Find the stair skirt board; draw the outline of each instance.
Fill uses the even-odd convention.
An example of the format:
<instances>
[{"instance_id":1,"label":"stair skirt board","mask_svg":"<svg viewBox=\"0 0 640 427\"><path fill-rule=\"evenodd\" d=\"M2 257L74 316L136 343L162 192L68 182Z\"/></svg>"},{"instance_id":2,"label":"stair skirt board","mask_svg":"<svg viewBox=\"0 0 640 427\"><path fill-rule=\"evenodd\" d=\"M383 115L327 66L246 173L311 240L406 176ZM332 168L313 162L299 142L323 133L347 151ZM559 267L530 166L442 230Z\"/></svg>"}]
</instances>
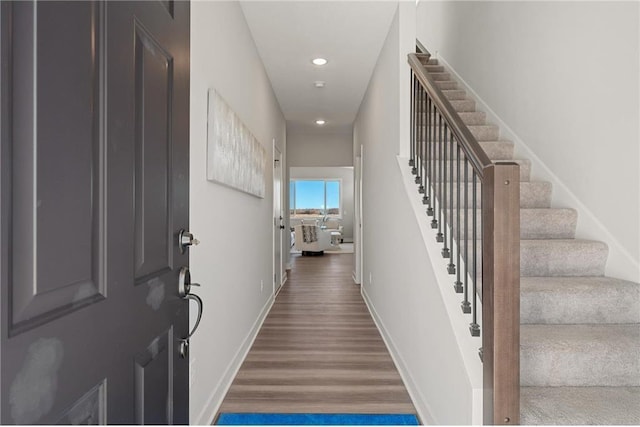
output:
<instances>
[{"instance_id":1,"label":"stair skirt board","mask_svg":"<svg viewBox=\"0 0 640 427\"><path fill-rule=\"evenodd\" d=\"M500 127L487 122L487 113L476 111L476 101L469 98L459 83L450 78L456 72L450 72L435 59L429 59L427 70L492 161L505 160L517 161L521 167L520 199L521 219L521 423L552 425L575 424L640 424L640 284L604 276L609 250L603 242L576 239L577 211L568 207L551 207L551 182L531 181L531 162L527 159L514 159L514 143L502 139ZM435 150L435 185L444 187L453 207L457 207L458 169L457 153ZM480 196L476 198L475 211L478 226L475 237L470 237L473 213L472 182L460 183L461 191L467 190L466 212L469 223L467 238L481 238ZM432 129L434 115L426 112L422 115L422 135ZM447 176L437 174L446 160ZM454 214L454 237L457 233L457 219ZM450 222L449 211L445 211L445 219ZM476 262L481 266L481 253ZM464 179L462 163L460 177ZM472 239L467 242L470 252ZM478 182L478 195L482 191Z\"/></svg>"}]
</instances>

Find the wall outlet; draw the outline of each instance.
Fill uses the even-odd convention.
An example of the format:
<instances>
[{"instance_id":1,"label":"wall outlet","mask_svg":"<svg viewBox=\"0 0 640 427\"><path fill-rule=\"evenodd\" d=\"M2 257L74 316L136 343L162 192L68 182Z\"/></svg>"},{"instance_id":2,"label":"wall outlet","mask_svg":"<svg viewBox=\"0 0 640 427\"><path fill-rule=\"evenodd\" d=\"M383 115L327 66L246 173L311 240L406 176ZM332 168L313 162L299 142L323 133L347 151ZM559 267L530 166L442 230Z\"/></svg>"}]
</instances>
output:
<instances>
[{"instance_id":1,"label":"wall outlet","mask_svg":"<svg viewBox=\"0 0 640 427\"><path fill-rule=\"evenodd\" d=\"M261 279L260 283L261 291L262 293L264 286L264 281Z\"/></svg>"}]
</instances>

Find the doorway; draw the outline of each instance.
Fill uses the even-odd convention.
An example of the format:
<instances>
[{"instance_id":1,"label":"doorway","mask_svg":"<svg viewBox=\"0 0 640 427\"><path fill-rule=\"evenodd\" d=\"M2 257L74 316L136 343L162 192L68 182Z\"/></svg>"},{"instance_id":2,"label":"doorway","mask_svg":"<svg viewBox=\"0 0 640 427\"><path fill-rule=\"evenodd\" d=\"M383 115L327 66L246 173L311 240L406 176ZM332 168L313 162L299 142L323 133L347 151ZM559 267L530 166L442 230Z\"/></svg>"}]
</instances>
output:
<instances>
[{"instance_id":1,"label":"doorway","mask_svg":"<svg viewBox=\"0 0 640 427\"><path fill-rule=\"evenodd\" d=\"M274 296L280 289L283 282L283 268L282 247L284 227L284 213L282 208L283 204L282 195L283 169L282 164L282 155L280 151L277 147L274 138L273 143L273 153L274 163L273 188L273 222L274 226L273 230L273 249L274 279L273 290Z\"/></svg>"}]
</instances>

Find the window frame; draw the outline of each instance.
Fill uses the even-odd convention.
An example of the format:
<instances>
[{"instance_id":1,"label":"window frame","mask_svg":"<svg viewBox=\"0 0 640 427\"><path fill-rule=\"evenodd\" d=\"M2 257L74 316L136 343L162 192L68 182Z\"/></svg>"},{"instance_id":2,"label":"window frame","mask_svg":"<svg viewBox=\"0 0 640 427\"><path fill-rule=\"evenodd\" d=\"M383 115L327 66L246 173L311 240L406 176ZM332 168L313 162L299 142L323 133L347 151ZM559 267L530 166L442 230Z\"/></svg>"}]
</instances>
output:
<instances>
[{"instance_id":1,"label":"window frame","mask_svg":"<svg viewBox=\"0 0 640 427\"><path fill-rule=\"evenodd\" d=\"M319 219L324 217L342 219L343 217L343 204L342 200L343 192L343 178L290 178L289 183L289 214L291 219L308 218L314 218ZM313 216L302 217L297 214L296 197L296 187L295 182L299 181L319 181L323 182L324 196L323 195L324 203L323 213ZM339 186L339 198L338 214L329 216L327 213L327 182L337 182ZM291 202L293 202L293 208L291 208ZM293 182L293 191L291 191L292 185Z\"/></svg>"}]
</instances>

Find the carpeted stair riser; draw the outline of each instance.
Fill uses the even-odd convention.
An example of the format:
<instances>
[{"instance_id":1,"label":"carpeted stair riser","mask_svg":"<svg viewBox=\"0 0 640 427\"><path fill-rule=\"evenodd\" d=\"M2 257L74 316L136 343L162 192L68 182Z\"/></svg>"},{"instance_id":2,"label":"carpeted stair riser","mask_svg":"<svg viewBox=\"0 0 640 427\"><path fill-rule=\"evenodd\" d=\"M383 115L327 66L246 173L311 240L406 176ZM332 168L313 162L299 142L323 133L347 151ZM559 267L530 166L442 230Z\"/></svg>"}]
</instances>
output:
<instances>
[{"instance_id":1,"label":"carpeted stair riser","mask_svg":"<svg viewBox=\"0 0 640 427\"><path fill-rule=\"evenodd\" d=\"M477 112L459 112L458 114L462 120L466 125L486 125L486 113L482 112ZM421 121L422 126L427 126L427 124L436 123L439 118L438 114L431 113L430 115L427 113L423 113ZM416 120L420 120L420 116L418 115ZM418 124L416 121L416 127Z\"/></svg>"},{"instance_id":2,"label":"carpeted stair riser","mask_svg":"<svg viewBox=\"0 0 640 427\"><path fill-rule=\"evenodd\" d=\"M431 73L440 73L445 72L444 67L445 66L439 65L426 65L425 67L428 72Z\"/></svg>"},{"instance_id":3,"label":"carpeted stair riser","mask_svg":"<svg viewBox=\"0 0 640 427\"><path fill-rule=\"evenodd\" d=\"M575 210L571 209L520 209L520 239L573 239L575 236L575 232L577 221L577 215ZM472 220L473 210L469 209L466 213L468 230L465 236L469 236L472 231L471 224ZM457 211L453 211L454 221L453 226L454 236L457 236ZM482 213L478 208L476 211L476 220L477 224L482 224ZM460 219L461 229L464 229L464 211L460 211ZM479 225L476 231L476 238L481 239L481 228ZM449 219L450 212L447 208L445 215Z\"/></svg>"},{"instance_id":4,"label":"carpeted stair riser","mask_svg":"<svg viewBox=\"0 0 640 427\"><path fill-rule=\"evenodd\" d=\"M573 209L555 208L553 209L521 209L520 213L521 223L520 221L521 235L521 239L574 239L577 223L577 212Z\"/></svg>"},{"instance_id":5,"label":"carpeted stair riser","mask_svg":"<svg viewBox=\"0 0 640 427\"><path fill-rule=\"evenodd\" d=\"M471 132L478 142L491 141L495 141L499 140L499 128L495 125L485 125L468 125L468 128ZM423 139L426 140L426 136L430 134L431 140L438 141L444 141L446 129L445 131L444 120L442 126L438 124L428 126L424 125L422 127ZM447 134L447 140L451 139Z\"/></svg>"},{"instance_id":6,"label":"carpeted stair riser","mask_svg":"<svg viewBox=\"0 0 640 427\"><path fill-rule=\"evenodd\" d=\"M449 182L453 181L455 186L458 180L458 165L460 170L461 181L465 182L465 165L463 161L448 160L444 169L442 166L442 162L438 161L433 167L435 171L429 173L435 173L434 180L437 183L441 181ZM520 181L528 182L530 180L531 164L529 160L510 160L517 163L520 165ZM472 180L473 167L468 163L467 164L466 182L471 182ZM445 176L440 176L440 169Z\"/></svg>"},{"instance_id":7,"label":"carpeted stair riser","mask_svg":"<svg viewBox=\"0 0 640 427\"><path fill-rule=\"evenodd\" d=\"M450 101L451 104L455 111L460 112L475 112L475 106L476 108L475 101L473 100L467 99L465 100L454 100Z\"/></svg>"},{"instance_id":8,"label":"carpeted stair riser","mask_svg":"<svg viewBox=\"0 0 640 427\"><path fill-rule=\"evenodd\" d=\"M544 240L520 240L521 252L520 269L522 277L545 276L603 276L608 253L608 246L602 242L574 239L546 239Z\"/></svg>"},{"instance_id":9,"label":"carpeted stair riser","mask_svg":"<svg viewBox=\"0 0 640 427\"><path fill-rule=\"evenodd\" d=\"M520 282L521 290L521 324L611 324L640 323L640 285L632 282L605 277L522 277Z\"/></svg>"},{"instance_id":10,"label":"carpeted stair riser","mask_svg":"<svg viewBox=\"0 0 640 427\"><path fill-rule=\"evenodd\" d=\"M521 387L521 424L528 425L640 425L640 387Z\"/></svg>"},{"instance_id":11,"label":"carpeted stair riser","mask_svg":"<svg viewBox=\"0 0 640 427\"><path fill-rule=\"evenodd\" d=\"M603 276L608 250L604 243L595 241L572 239L546 239L542 240L520 240L520 278L531 277ZM476 240L478 246L477 260L479 266L482 262L481 251L482 244L480 240ZM473 241L468 241L468 248L472 248Z\"/></svg>"},{"instance_id":12,"label":"carpeted stair riser","mask_svg":"<svg viewBox=\"0 0 640 427\"><path fill-rule=\"evenodd\" d=\"M445 72L438 72L434 73L430 73L430 75L434 81L446 81L450 80L450 74Z\"/></svg>"},{"instance_id":13,"label":"carpeted stair riser","mask_svg":"<svg viewBox=\"0 0 640 427\"><path fill-rule=\"evenodd\" d=\"M521 325L521 386L640 386L640 324L604 325Z\"/></svg>"},{"instance_id":14,"label":"carpeted stair riser","mask_svg":"<svg viewBox=\"0 0 640 427\"><path fill-rule=\"evenodd\" d=\"M455 89L457 90L443 90L442 92L447 99L452 100L462 100L466 99L466 92L467 91Z\"/></svg>"},{"instance_id":15,"label":"carpeted stair riser","mask_svg":"<svg viewBox=\"0 0 640 427\"><path fill-rule=\"evenodd\" d=\"M501 140L503 141L479 141L480 146L491 160L512 160L514 152L514 145L512 141ZM435 159L439 159L443 157L449 159L457 159L457 149L452 154L447 147L447 156L441 155L437 145L436 144L435 151ZM429 148L433 150L434 148Z\"/></svg>"},{"instance_id":16,"label":"carpeted stair riser","mask_svg":"<svg viewBox=\"0 0 640 427\"><path fill-rule=\"evenodd\" d=\"M551 183L540 181L520 182L520 207L525 209L530 208L546 208L550 207L551 197ZM467 208L473 208L473 197L472 193L473 187L473 183L467 183ZM453 200L449 200L449 192L447 192L447 199L446 206L457 207L457 186L454 186L453 196ZM477 190L476 201L475 208L481 208L481 184L476 184ZM461 191L461 201L464 202L464 185Z\"/></svg>"},{"instance_id":17,"label":"carpeted stair riser","mask_svg":"<svg viewBox=\"0 0 640 427\"><path fill-rule=\"evenodd\" d=\"M436 81L435 83L438 88L442 90L448 90L457 89L458 87L458 83L454 81Z\"/></svg>"}]
</instances>

